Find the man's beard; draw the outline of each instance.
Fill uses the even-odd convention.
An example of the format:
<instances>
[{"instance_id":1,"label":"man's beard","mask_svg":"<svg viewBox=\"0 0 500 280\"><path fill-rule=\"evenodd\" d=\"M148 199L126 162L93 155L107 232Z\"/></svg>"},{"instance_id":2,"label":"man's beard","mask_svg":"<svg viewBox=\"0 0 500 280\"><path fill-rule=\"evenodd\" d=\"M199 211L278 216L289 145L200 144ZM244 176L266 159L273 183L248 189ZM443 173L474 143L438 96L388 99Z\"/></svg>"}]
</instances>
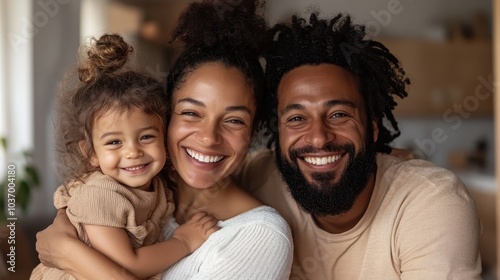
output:
<instances>
[{"instance_id":1,"label":"man's beard","mask_svg":"<svg viewBox=\"0 0 500 280\"><path fill-rule=\"evenodd\" d=\"M311 146L304 147L290 151L290 161L284 156L279 145L276 145L276 160L277 166L293 197L301 208L306 212L317 216L336 215L344 213L351 209L355 200L365 188L371 175L374 171L376 166L375 153L371 134L367 133L364 148L355 156L355 148L353 144L334 145L332 144L326 146L320 151L341 153L349 155L349 160L347 166L340 175L336 173L340 171L320 172L315 172L311 174L313 182L309 182L301 172L297 163L298 157L306 153L313 153L319 150ZM342 176L336 184L331 181L338 175Z\"/></svg>"}]
</instances>

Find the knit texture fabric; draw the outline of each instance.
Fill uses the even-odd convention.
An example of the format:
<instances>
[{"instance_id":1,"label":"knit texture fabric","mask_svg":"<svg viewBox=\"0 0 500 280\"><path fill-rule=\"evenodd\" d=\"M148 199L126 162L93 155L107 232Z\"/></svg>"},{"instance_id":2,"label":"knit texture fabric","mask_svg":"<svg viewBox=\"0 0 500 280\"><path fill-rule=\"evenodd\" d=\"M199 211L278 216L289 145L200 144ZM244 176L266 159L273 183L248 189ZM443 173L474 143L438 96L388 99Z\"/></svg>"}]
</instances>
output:
<instances>
[{"instance_id":1,"label":"knit texture fabric","mask_svg":"<svg viewBox=\"0 0 500 280\"><path fill-rule=\"evenodd\" d=\"M194 252L165 271L162 279L175 280L209 280L213 279L224 280L235 280L240 279L253 280L288 279L293 257L293 243L290 230L284 219L273 208L266 206L260 206L227 220L218 222L220 230L212 234L205 243ZM169 239L178 224L171 217L165 230L165 236Z\"/></svg>"}]
</instances>

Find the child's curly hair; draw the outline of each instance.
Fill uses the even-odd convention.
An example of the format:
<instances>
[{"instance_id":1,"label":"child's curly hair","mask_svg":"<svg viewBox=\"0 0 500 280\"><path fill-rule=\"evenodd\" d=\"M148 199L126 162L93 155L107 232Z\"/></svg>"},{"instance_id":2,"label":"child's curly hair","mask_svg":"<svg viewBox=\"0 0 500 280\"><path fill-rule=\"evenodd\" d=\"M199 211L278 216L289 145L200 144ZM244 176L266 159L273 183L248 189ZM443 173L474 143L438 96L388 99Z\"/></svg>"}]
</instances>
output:
<instances>
[{"instance_id":1,"label":"child's curly hair","mask_svg":"<svg viewBox=\"0 0 500 280\"><path fill-rule=\"evenodd\" d=\"M92 142L92 129L95 120L110 110L119 110L126 111L138 108L147 114L156 115L162 120L164 130L166 130L166 119L168 108L164 95L164 88L161 83L149 75L135 70L127 69L127 62L133 49L130 45L126 43L120 35L114 34L106 34L97 39L92 37L92 43L85 59L80 62L77 71L79 80L76 88L59 93L57 105L56 141L56 150L58 155L59 171L64 182L72 180L82 180L86 174L97 169L90 164L90 159L94 154L94 148Z\"/></svg>"},{"instance_id":2,"label":"child's curly hair","mask_svg":"<svg viewBox=\"0 0 500 280\"><path fill-rule=\"evenodd\" d=\"M270 94L266 95L267 114L270 119L268 126L271 136L268 145L272 147L278 136L278 121L276 112L277 104L277 89L283 75L295 68L305 65L315 65L326 63L337 65L351 72L359 78L359 88L364 99L367 117L378 121L379 135L375 147L377 151L390 152L389 143L401 134L392 112L396 105L395 97L403 98L407 96L406 87L410 82L395 56L381 43L367 38L365 26L353 24L350 17L340 14L329 20L319 19L316 13L311 13L309 23L304 19L293 15L291 25L279 24L269 29L263 48L263 53L266 60L266 70L267 84Z\"/></svg>"}]
</instances>

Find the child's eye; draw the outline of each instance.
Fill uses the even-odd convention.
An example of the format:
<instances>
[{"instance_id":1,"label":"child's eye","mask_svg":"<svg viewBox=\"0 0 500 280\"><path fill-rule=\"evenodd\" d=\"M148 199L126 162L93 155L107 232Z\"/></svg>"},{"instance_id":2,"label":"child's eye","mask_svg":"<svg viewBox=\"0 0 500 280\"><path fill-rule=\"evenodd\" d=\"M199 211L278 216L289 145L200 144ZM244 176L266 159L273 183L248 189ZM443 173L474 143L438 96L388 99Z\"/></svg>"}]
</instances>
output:
<instances>
[{"instance_id":1,"label":"child's eye","mask_svg":"<svg viewBox=\"0 0 500 280\"><path fill-rule=\"evenodd\" d=\"M145 140L152 139L156 138L156 136L152 135L145 135L141 137L141 140Z\"/></svg>"},{"instance_id":2,"label":"child's eye","mask_svg":"<svg viewBox=\"0 0 500 280\"><path fill-rule=\"evenodd\" d=\"M107 141L105 145L118 145L122 143L118 140L109 140L111 141Z\"/></svg>"}]
</instances>

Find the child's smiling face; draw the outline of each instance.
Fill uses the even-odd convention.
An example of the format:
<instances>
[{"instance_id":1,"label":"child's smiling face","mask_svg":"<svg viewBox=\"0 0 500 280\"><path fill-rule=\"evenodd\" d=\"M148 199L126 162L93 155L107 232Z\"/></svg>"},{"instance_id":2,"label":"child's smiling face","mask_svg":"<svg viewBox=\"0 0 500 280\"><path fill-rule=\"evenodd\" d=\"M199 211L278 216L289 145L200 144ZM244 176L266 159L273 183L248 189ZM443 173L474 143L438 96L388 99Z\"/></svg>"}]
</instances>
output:
<instances>
[{"instance_id":1,"label":"child's smiling face","mask_svg":"<svg viewBox=\"0 0 500 280\"><path fill-rule=\"evenodd\" d=\"M158 116L147 114L138 109L132 109L123 111L115 110L111 110L94 121L92 139L95 154L91 157L92 165L100 167L102 172L129 187L139 188L143 190L149 190L151 179L159 173L165 165L166 159L166 154L163 124Z\"/></svg>"}]
</instances>

